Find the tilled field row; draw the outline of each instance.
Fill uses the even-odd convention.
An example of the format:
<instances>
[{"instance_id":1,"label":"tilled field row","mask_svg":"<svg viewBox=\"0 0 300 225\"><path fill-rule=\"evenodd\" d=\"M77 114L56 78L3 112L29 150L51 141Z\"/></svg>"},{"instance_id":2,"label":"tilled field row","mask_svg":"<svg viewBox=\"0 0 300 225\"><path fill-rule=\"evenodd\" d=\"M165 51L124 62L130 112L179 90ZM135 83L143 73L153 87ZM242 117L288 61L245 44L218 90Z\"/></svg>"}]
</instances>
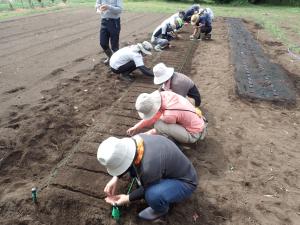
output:
<instances>
[{"instance_id":1,"label":"tilled field row","mask_svg":"<svg viewBox=\"0 0 300 225\"><path fill-rule=\"evenodd\" d=\"M31 57L43 56L48 52L50 52L73 45L81 41L92 37L96 37L99 29L99 20L97 23L97 17L74 24L73 23L69 24L67 23L45 29L41 31L28 31L28 35L24 34L13 37L2 38L0 44L0 51L1 49L0 57L4 57L0 66L9 65L9 64L19 62L16 59L18 53L22 53L21 61ZM131 26L125 31L127 32L121 34L121 40L126 38L126 34L144 30L146 27L140 25L139 20L142 18L151 23L162 20L163 16L155 17L144 14L140 14L133 16L127 16L130 17L122 22L121 26L130 22ZM25 59L24 56L24 52L28 52Z\"/></svg>"},{"instance_id":2,"label":"tilled field row","mask_svg":"<svg viewBox=\"0 0 300 225\"><path fill-rule=\"evenodd\" d=\"M137 122L139 118L134 107L135 101L138 95L143 92L152 92L158 88L152 84L152 80L146 78L139 74L136 80L128 88L118 100L113 103L110 109L106 111L103 115L86 133L81 139L79 143L73 148L71 152L62 163L58 167L54 169L50 179L47 185L47 190L51 192L51 188L61 189L73 192L77 192L87 196L102 199L105 197L101 189L105 180L109 179L107 172L99 163L96 158L96 154L99 143L110 136L122 137L126 135L126 130ZM176 52L171 49L158 54L152 63L155 63L161 60L167 64L175 67L177 71L181 71L188 70L187 63L192 56L191 49L195 49L197 42L180 40L176 42ZM182 33L186 40L189 33Z\"/></svg>"}]
</instances>

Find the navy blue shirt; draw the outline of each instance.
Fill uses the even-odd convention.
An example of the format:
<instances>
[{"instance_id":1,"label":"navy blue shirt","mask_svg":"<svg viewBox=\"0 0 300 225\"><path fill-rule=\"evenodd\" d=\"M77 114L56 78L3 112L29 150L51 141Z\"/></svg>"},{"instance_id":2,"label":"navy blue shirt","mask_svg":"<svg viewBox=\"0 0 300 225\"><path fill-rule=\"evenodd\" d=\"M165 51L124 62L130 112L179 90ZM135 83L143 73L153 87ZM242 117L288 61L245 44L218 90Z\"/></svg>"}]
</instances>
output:
<instances>
[{"instance_id":1,"label":"navy blue shirt","mask_svg":"<svg viewBox=\"0 0 300 225\"><path fill-rule=\"evenodd\" d=\"M207 27L211 27L211 19L209 15L207 14L204 15L199 17L198 22L197 20L196 24L198 27L200 23Z\"/></svg>"},{"instance_id":2,"label":"navy blue shirt","mask_svg":"<svg viewBox=\"0 0 300 225\"><path fill-rule=\"evenodd\" d=\"M197 11L198 13L200 9L199 5L192 5L190 8L185 11L185 14L183 20L186 22L190 22L192 15Z\"/></svg>"}]
</instances>

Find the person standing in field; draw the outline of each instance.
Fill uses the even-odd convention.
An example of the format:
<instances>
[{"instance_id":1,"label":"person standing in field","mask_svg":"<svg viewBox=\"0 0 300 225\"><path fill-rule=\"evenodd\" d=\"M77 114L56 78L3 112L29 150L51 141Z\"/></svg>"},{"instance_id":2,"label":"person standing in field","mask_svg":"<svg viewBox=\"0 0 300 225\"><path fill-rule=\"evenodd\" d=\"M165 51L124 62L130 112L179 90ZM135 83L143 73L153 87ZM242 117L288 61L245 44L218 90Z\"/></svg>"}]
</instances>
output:
<instances>
[{"instance_id":1,"label":"person standing in field","mask_svg":"<svg viewBox=\"0 0 300 225\"><path fill-rule=\"evenodd\" d=\"M122 0L96 0L96 6L97 12L101 14L101 18L100 39L100 45L102 48L107 57L103 62L103 63L107 65L109 64L109 60L113 52L116 52L119 48L119 36L121 28L120 21L120 15L122 11ZM111 46L110 48L109 43L110 41Z\"/></svg>"}]
</instances>

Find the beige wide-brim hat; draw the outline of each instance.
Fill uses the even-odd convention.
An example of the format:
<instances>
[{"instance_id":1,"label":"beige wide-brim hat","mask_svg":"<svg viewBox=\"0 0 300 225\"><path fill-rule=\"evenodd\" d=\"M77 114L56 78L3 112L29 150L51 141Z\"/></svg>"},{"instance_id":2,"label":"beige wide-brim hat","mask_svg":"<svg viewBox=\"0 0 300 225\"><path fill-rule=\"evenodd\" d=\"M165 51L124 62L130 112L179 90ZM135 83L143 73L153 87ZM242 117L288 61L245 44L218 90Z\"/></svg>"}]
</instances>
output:
<instances>
[{"instance_id":1,"label":"beige wide-brim hat","mask_svg":"<svg viewBox=\"0 0 300 225\"><path fill-rule=\"evenodd\" d=\"M194 25L192 26L196 25L197 22L199 18L199 14L194 14L191 18L191 25Z\"/></svg>"},{"instance_id":2,"label":"beige wide-brim hat","mask_svg":"<svg viewBox=\"0 0 300 225\"><path fill-rule=\"evenodd\" d=\"M159 91L154 91L154 92L150 94L146 93L143 93L139 95L136 101L136 102L135 106L141 119L151 119L159 110L161 106L161 96Z\"/></svg>"},{"instance_id":3,"label":"beige wide-brim hat","mask_svg":"<svg viewBox=\"0 0 300 225\"><path fill-rule=\"evenodd\" d=\"M138 43L137 45L140 50L145 54L148 55L152 55L151 51L153 48L152 44L147 41L142 42L144 43Z\"/></svg>"},{"instance_id":4,"label":"beige wide-brim hat","mask_svg":"<svg viewBox=\"0 0 300 225\"><path fill-rule=\"evenodd\" d=\"M134 140L131 138L125 138L119 139L115 137L109 137L109 138L103 141L98 148L97 154L97 158L100 163L104 166L105 166L109 174L113 176L118 176L125 172L130 166L133 162L135 156L136 150L136 146Z\"/></svg>"},{"instance_id":5,"label":"beige wide-brim hat","mask_svg":"<svg viewBox=\"0 0 300 225\"><path fill-rule=\"evenodd\" d=\"M154 79L154 84L161 84L165 82L171 78L174 73L174 68L170 67L168 67L163 63L159 63L153 67Z\"/></svg>"}]
</instances>

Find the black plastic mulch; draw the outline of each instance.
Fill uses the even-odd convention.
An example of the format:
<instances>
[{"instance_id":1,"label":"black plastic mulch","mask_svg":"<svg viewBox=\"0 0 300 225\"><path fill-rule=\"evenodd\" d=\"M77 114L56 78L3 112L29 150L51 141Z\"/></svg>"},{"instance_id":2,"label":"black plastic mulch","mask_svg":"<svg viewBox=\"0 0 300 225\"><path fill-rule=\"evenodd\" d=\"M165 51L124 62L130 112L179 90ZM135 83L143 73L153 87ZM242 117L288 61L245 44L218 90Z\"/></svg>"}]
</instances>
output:
<instances>
[{"instance_id":1,"label":"black plastic mulch","mask_svg":"<svg viewBox=\"0 0 300 225\"><path fill-rule=\"evenodd\" d=\"M244 25L241 19L232 18L228 18L227 22L229 25L229 37L231 49L231 56L235 70L235 79L237 88L237 92L240 96L251 99L255 99L276 102L286 104L295 104L296 100L296 91L286 71L279 65L272 63L263 51L261 47Z\"/></svg>"}]
</instances>

